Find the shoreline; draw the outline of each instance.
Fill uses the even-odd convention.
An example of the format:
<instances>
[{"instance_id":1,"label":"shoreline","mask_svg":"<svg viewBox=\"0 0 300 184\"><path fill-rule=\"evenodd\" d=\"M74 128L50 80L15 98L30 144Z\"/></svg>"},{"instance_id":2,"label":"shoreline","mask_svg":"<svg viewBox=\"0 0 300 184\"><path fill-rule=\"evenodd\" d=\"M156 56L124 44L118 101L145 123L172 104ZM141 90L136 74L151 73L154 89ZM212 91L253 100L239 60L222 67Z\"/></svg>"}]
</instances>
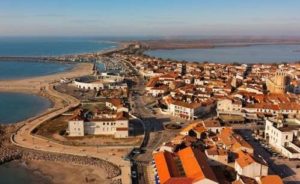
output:
<instances>
[{"instance_id":1,"label":"shoreline","mask_svg":"<svg viewBox=\"0 0 300 184\"><path fill-rule=\"evenodd\" d=\"M38 112L33 116L27 117L29 118L21 119L23 120L7 123L5 123L0 121L0 125L4 126L8 126L13 125L19 123L23 123L21 122L27 121L34 118L34 117L38 117L42 115L48 111L50 109L54 108L55 104L55 102L50 98L49 98L41 93L32 93L28 91L21 92L13 91L14 92L8 91L0 91L0 95L4 93L9 94L15 94L28 95L38 97L42 99L44 102L50 104L45 109Z\"/></svg>"},{"instance_id":2,"label":"shoreline","mask_svg":"<svg viewBox=\"0 0 300 184\"><path fill-rule=\"evenodd\" d=\"M67 75L71 73L76 73L80 71L80 70L84 70L87 69L91 71L92 66L90 64L85 66L84 67L82 63L78 63L68 70L48 75L41 76L37 76L25 78L17 79L4 80L0 80L0 93L10 93L23 94L32 95L47 99L50 103L50 106L46 109L38 113L34 116L25 119L17 122L5 124L0 124L2 126L8 126L12 125L21 124L27 121L30 121L44 115L46 113L57 107L62 105L49 94L46 92L39 89L33 88L31 86L32 81L38 80L36 81L42 81L45 79L51 80L53 77L54 83L57 79L56 75L63 76ZM40 87L43 87L49 83L53 83L48 81L44 81L45 83L46 84L42 84L38 82L35 83L39 83ZM23 84L24 83L28 83L24 87L20 87L19 84ZM11 86L7 83L12 83L12 85Z\"/></svg>"},{"instance_id":3,"label":"shoreline","mask_svg":"<svg viewBox=\"0 0 300 184\"><path fill-rule=\"evenodd\" d=\"M110 47L101 49L95 49L95 51L91 51L77 52L67 54L49 55L30 55L26 56L22 55L17 56L13 55L0 55L0 60L1 62L1 58L30 58L34 59L38 58L42 59L41 58L47 59L48 58L53 59L63 57L76 56L80 56L90 54L102 54L106 52L110 52L110 50L115 50L119 49L123 47L123 45L122 41L94 41L97 43L107 43L114 44Z\"/></svg>"},{"instance_id":4,"label":"shoreline","mask_svg":"<svg viewBox=\"0 0 300 184\"><path fill-rule=\"evenodd\" d=\"M0 80L0 91L11 92L26 92L36 94L40 92L42 88L49 84L57 82L62 78L74 78L82 75L82 74L86 75L92 72L92 64L90 63L78 63L73 68L69 70L48 75L31 77L18 79L4 80Z\"/></svg>"},{"instance_id":5,"label":"shoreline","mask_svg":"<svg viewBox=\"0 0 300 184\"><path fill-rule=\"evenodd\" d=\"M0 59L0 62L17 62L24 63L22 62L35 63L50 63L66 65L71 65L73 66L68 67L62 71L51 72L47 74L43 75L29 76L20 77L16 78L0 79L0 83L2 81L11 81L27 79L33 78L40 77L48 76L62 73L66 73L71 71L75 68L76 68L79 63L73 62L74 63L68 62L61 62L49 61L51 62L43 61L1 61Z\"/></svg>"},{"instance_id":6,"label":"shoreline","mask_svg":"<svg viewBox=\"0 0 300 184\"><path fill-rule=\"evenodd\" d=\"M284 63L296 64L300 63L300 58L295 60L295 59L290 60L286 61L237 61L228 61L222 60L222 61L202 60L203 61L198 60L180 59L173 58L169 58L162 56L155 56L148 53L146 52L156 51L160 52L161 51L175 51L180 50L178 51L185 50L195 50L195 51L199 50L203 50L207 49L212 50L216 48L239 48L255 46L263 46L282 45L291 45L300 46L300 43L294 44L290 44L280 43L278 44L253 44L240 46L221 46L206 48L173 48L153 49L146 49L142 52L145 57L154 58L160 58L165 61L170 60L181 63L197 63L201 64L206 63L223 64L227 65L236 64L242 65L243 64L251 65L260 64L268 65L277 64L286 64ZM298 51L294 51L294 50L291 52L300 52Z\"/></svg>"},{"instance_id":7,"label":"shoreline","mask_svg":"<svg viewBox=\"0 0 300 184\"><path fill-rule=\"evenodd\" d=\"M60 153L48 153L50 152L32 150L24 148L9 146L2 146L0 153L0 165L9 164L16 162L20 164L23 162L27 163L28 167L24 168L33 171L39 170L44 176L46 172L46 176L50 176L54 181L60 174L60 172L64 172L65 177L72 177L73 173L79 169L93 167L95 171L99 172L101 176L105 176L103 179L110 181L116 180L114 179L122 173L118 166L104 160L91 157L79 156L71 155ZM63 169L63 167L73 168L73 172L66 172L67 170ZM48 167L42 167L48 164ZM56 173L52 171L61 171ZM61 167L57 167L58 164ZM81 166L79 167L75 167L73 166Z\"/></svg>"},{"instance_id":8,"label":"shoreline","mask_svg":"<svg viewBox=\"0 0 300 184\"><path fill-rule=\"evenodd\" d=\"M55 151L49 151L28 147L26 143L23 145L25 139L31 140L30 136L31 128L25 128L28 126L37 126L47 118L53 116L50 114L58 113L77 104L77 100L62 94L56 92L51 88L62 78L73 78L85 75L91 74L93 66L92 63L78 63L72 70L44 76L39 76L30 78L15 80L0 81L0 92L5 92L14 93L12 92L21 93L19 92L41 96L48 98L53 104L52 108L50 108L37 115L26 120L7 125L0 124L0 128L15 129L7 135L5 143L9 148L1 147L1 139L0 142L0 164L6 163L15 160L23 160L25 161L29 159L36 160L56 161L64 161L65 166L71 163L88 166L93 166L97 165L101 168L106 170L106 173L110 179L116 177L111 183L120 183L121 181L120 177L121 173L121 169L112 162L100 159L98 156L92 157L79 154L73 154L66 152L58 153ZM27 132L26 135L19 138L19 134L23 134L23 132ZM31 152L33 155L29 156ZM33 139L39 139L38 137Z\"/></svg>"},{"instance_id":9,"label":"shoreline","mask_svg":"<svg viewBox=\"0 0 300 184\"><path fill-rule=\"evenodd\" d=\"M235 37L221 38L218 37L214 38L199 38L191 39L193 38L188 39L180 38L162 39L148 40L142 40L138 42L143 45L147 48L152 50L163 49L190 49L197 48L199 49L204 48L225 47L229 46L230 47L234 46L238 47L240 46L263 45L278 45L282 44L289 45L300 45L300 38L296 39L273 38L261 38L257 37L257 38L242 37L234 38Z\"/></svg>"},{"instance_id":10,"label":"shoreline","mask_svg":"<svg viewBox=\"0 0 300 184\"><path fill-rule=\"evenodd\" d=\"M114 44L113 46L108 48L99 50L92 52L87 52L68 54L57 55L41 56L9 56L0 55L0 62L14 62L12 61L21 62L34 62L53 63L60 63L64 64L64 63L68 64L87 63L91 63L88 61L82 61L78 62L69 60L68 58L73 57L80 57L90 55L105 55L125 49L131 44L131 42L113 41L104 41L106 42ZM64 60L60 59L62 58L66 58Z\"/></svg>"}]
</instances>

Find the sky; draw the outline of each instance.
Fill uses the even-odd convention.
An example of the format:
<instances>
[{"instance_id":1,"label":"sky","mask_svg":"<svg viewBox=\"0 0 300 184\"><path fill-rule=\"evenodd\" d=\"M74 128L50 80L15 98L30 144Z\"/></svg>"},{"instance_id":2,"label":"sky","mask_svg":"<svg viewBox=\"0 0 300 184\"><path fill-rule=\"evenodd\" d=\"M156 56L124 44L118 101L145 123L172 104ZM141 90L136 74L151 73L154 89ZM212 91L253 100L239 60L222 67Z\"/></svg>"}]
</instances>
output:
<instances>
[{"instance_id":1,"label":"sky","mask_svg":"<svg viewBox=\"0 0 300 184\"><path fill-rule=\"evenodd\" d=\"M0 0L0 36L183 36L238 35L285 36L300 36L300 0Z\"/></svg>"}]
</instances>

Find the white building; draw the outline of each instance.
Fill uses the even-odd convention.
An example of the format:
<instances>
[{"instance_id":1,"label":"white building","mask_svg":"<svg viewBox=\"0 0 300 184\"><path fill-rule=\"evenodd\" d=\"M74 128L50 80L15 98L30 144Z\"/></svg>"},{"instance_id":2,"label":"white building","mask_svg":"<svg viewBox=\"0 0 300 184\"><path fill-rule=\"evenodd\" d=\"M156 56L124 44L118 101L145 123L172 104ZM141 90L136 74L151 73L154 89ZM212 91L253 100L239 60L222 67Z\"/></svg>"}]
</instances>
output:
<instances>
[{"instance_id":1,"label":"white building","mask_svg":"<svg viewBox=\"0 0 300 184\"><path fill-rule=\"evenodd\" d=\"M179 117L186 119L193 120L196 116L200 114L201 110L201 103L190 103L179 101L174 101L169 104L169 111L171 114L171 115Z\"/></svg>"},{"instance_id":2,"label":"white building","mask_svg":"<svg viewBox=\"0 0 300 184\"><path fill-rule=\"evenodd\" d=\"M101 81L85 82L79 80L75 80L73 83L77 88L85 90L95 90L100 91L98 90L104 89L104 85Z\"/></svg>"},{"instance_id":3,"label":"white building","mask_svg":"<svg viewBox=\"0 0 300 184\"><path fill-rule=\"evenodd\" d=\"M79 119L74 119L68 122L68 126L69 136L74 137L80 137L85 135L84 132L84 121Z\"/></svg>"},{"instance_id":4,"label":"white building","mask_svg":"<svg viewBox=\"0 0 300 184\"><path fill-rule=\"evenodd\" d=\"M257 177L264 176L268 175L268 168L267 164L256 161L253 156L250 155L250 154L243 151L238 151L240 152L237 152L238 157L235 161L235 169L239 175L247 176L248 177L253 178Z\"/></svg>"},{"instance_id":5,"label":"white building","mask_svg":"<svg viewBox=\"0 0 300 184\"><path fill-rule=\"evenodd\" d=\"M217 102L217 115L219 116L221 114L238 115L243 115L242 110L242 103L240 101L236 100L226 99L222 99Z\"/></svg>"},{"instance_id":6,"label":"white building","mask_svg":"<svg viewBox=\"0 0 300 184\"><path fill-rule=\"evenodd\" d=\"M124 138L128 137L128 120L126 119L122 120L108 119L100 119L96 120L90 121L87 122L83 120L73 120L68 123L69 136L74 137L78 137L86 135L112 135L116 138Z\"/></svg>"},{"instance_id":7,"label":"white building","mask_svg":"<svg viewBox=\"0 0 300 184\"><path fill-rule=\"evenodd\" d=\"M73 83L77 88L85 90L94 90L98 91L105 88L106 87L110 89L123 89L127 88L127 84L125 83L123 83L124 77L116 75L111 75L107 73L101 73L100 75L92 76L87 76L76 79L75 79Z\"/></svg>"},{"instance_id":8,"label":"white building","mask_svg":"<svg viewBox=\"0 0 300 184\"><path fill-rule=\"evenodd\" d=\"M296 119L293 123L294 125L292 126L287 122L284 123L280 121L280 122L273 120L268 119L266 120L265 131L265 138L271 146L272 146L279 151L285 156L289 158L300 158L300 149L296 142L293 140L298 139L297 137L299 132L300 125L300 121ZM296 126L295 123L299 123Z\"/></svg>"},{"instance_id":9,"label":"white building","mask_svg":"<svg viewBox=\"0 0 300 184\"><path fill-rule=\"evenodd\" d=\"M78 137L86 135L111 135L117 138L125 138L129 136L129 126L128 109L122 106L121 102L117 99L113 99L105 103L107 108L109 108L102 111L93 112L89 110L83 110L77 111L68 123L68 128L69 136L74 137Z\"/></svg>"}]
</instances>

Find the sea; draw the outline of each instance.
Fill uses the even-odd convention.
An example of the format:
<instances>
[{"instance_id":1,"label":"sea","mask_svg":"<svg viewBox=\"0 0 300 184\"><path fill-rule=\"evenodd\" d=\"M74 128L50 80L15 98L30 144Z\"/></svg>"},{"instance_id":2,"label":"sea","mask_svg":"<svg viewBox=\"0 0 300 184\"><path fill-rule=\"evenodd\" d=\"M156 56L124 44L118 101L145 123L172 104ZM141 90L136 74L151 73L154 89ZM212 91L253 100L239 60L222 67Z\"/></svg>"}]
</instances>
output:
<instances>
[{"instance_id":1,"label":"sea","mask_svg":"<svg viewBox=\"0 0 300 184\"><path fill-rule=\"evenodd\" d=\"M205 62L226 63L282 63L289 62L300 61L300 45L294 44L280 44L276 45L264 44L253 44L255 45L241 46L223 46L213 48L205 49L184 49L162 50L152 50L145 52L145 54L159 58L170 59L181 61Z\"/></svg>"},{"instance_id":2,"label":"sea","mask_svg":"<svg viewBox=\"0 0 300 184\"><path fill-rule=\"evenodd\" d=\"M24 62L16 61L0 61L0 80L8 80L15 79L32 77L39 76L48 75L57 73L72 69L74 66L74 64L69 64L50 62L52 63L28 61Z\"/></svg>"},{"instance_id":3,"label":"sea","mask_svg":"<svg viewBox=\"0 0 300 184\"><path fill-rule=\"evenodd\" d=\"M57 56L102 51L114 48L118 46L118 44L107 39L99 38L74 38L68 37L46 38L29 38L13 37L7 38L0 38L0 56ZM0 124L6 124L15 123L29 118L41 113L51 106L51 102L45 98L29 94L19 93L7 93L0 92ZM42 62L4 61L0 61L0 80L8 80L53 74L71 69L75 64L49 63ZM11 162L0 166L0 184L45 184L49 183L49 178L44 178L38 171L34 172L30 171L20 163Z\"/></svg>"},{"instance_id":4,"label":"sea","mask_svg":"<svg viewBox=\"0 0 300 184\"><path fill-rule=\"evenodd\" d=\"M18 122L29 118L41 113L47 109L52 105L50 101L48 99L38 96L30 94L20 93L16 93L0 92L0 124L9 124Z\"/></svg>"},{"instance_id":5,"label":"sea","mask_svg":"<svg viewBox=\"0 0 300 184\"><path fill-rule=\"evenodd\" d=\"M63 37L32 37L34 38L28 37L2 37L0 40L0 56L57 56L73 54L77 54L94 52L106 50L114 48L118 46L117 42L103 39L105 38L85 38Z\"/></svg>"},{"instance_id":6,"label":"sea","mask_svg":"<svg viewBox=\"0 0 300 184\"><path fill-rule=\"evenodd\" d=\"M91 52L102 51L114 48L119 45L115 42L107 40L109 39L97 38L83 38L61 37L42 37L38 38L36 37L32 38L26 37L9 37L4 38L0 38L0 57L3 56L57 56L73 54L77 54ZM20 121L37 114L38 113L46 108L48 103L46 99L31 95L14 93L0 93L0 124ZM72 69L75 64L68 64L51 62L47 63L46 62L0 61L0 80L8 80L53 74ZM45 108L38 107L40 105Z\"/></svg>"},{"instance_id":7,"label":"sea","mask_svg":"<svg viewBox=\"0 0 300 184\"><path fill-rule=\"evenodd\" d=\"M19 161L13 161L9 163L6 163L0 166L0 184L50 184L52 179L48 176L46 176L38 171L34 171L27 168L26 164Z\"/></svg>"},{"instance_id":8,"label":"sea","mask_svg":"<svg viewBox=\"0 0 300 184\"><path fill-rule=\"evenodd\" d=\"M178 60L197 61L197 62L210 61L222 63L236 62L243 63L248 63L265 62L269 63L278 62L288 62L300 60L300 45L254 45L245 47L219 47L212 49L190 49L160 50L148 51L145 53L153 56ZM109 41L111 39L95 38L73 38L69 37L49 38L13 38L0 38L0 56L56 56L101 51L117 47L117 43ZM51 106L51 102L45 98L33 95L20 93L6 93L0 92L0 124L5 124L18 122L39 114ZM22 62L18 61L0 61L0 80L6 80L51 74L68 70L72 68L72 65L56 63ZM33 172L18 163L11 162L0 166L0 184L46 184L50 181L43 176Z\"/></svg>"}]
</instances>

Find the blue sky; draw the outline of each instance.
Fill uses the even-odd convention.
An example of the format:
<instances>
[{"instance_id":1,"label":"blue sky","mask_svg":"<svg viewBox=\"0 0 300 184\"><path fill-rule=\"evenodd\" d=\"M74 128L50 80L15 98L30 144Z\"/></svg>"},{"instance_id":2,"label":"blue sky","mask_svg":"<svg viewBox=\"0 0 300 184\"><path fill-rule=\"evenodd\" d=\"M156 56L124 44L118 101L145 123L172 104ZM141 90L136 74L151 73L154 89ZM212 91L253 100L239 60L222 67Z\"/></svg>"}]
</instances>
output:
<instances>
[{"instance_id":1,"label":"blue sky","mask_svg":"<svg viewBox=\"0 0 300 184\"><path fill-rule=\"evenodd\" d=\"M277 36L300 35L300 1L296 0L0 0L0 36L73 36L77 35L82 36L123 36L146 35L170 36L183 35L272 35Z\"/></svg>"}]
</instances>

